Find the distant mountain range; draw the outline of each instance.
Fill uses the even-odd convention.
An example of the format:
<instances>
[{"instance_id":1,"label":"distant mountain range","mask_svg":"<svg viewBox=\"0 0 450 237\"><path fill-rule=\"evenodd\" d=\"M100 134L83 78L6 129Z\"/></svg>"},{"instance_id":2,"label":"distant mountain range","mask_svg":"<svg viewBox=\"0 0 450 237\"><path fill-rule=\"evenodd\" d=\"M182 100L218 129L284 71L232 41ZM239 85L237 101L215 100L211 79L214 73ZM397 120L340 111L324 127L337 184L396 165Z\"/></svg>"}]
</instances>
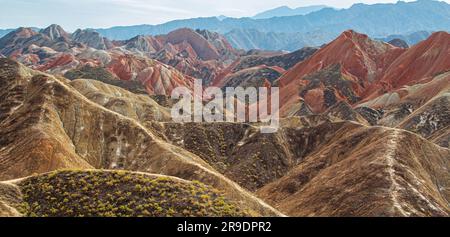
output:
<instances>
[{"instance_id":1,"label":"distant mountain range","mask_svg":"<svg viewBox=\"0 0 450 237\"><path fill-rule=\"evenodd\" d=\"M378 38L394 34L407 34L423 30L428 31L450 30L450 5L444 2L428 0L420 0L413 2L399 2L395 4L376 4L372 5L360 4L356 4L347 9L338 10L327 8L305 15L278 17L266 19L238 18L228 18L220 20L216 17L185 19L187 20L177 20L158 25L119 26L107 29L96 29L99 33L108 38L115 40L129 39L137 35L154 35L165 34L176 29L185 27L195 29L204 29L224 34L236 29L240 29L244 30L253 29L262 32L289 33L305 33L317 31L319 29L327 34L327 36L332 38L336 37L343 31L350 29L356 30Z\"/></svg>"},{"instance_id":2,"label":"distant mountain range","mask_svg":"<svg viewBox=\"0 0 450 237\"><path fill-rule=\"evenodd\" d=\"M125 40L141 35L150 35L154 36L168 33L181 28L202 29L220 33L226 37L233 47L248 50L253 49L294 51L306 46L319 46L329 42L345 30L350 29L365 33L374 38L388 42L394 39L402 39L411 46L425 39L434 31L450 31L450 5L444 2L429 0L419 0L415 2L399 2L395 4L376 4L372 5L356 4L347 9L339 10L322 6L315 6L293 9L286 7L281 7L261 13L252 18L231 18L223 16L218 17L198 18L171 21L160 25L119 26L106 29L93 29L110 40ZM1 37L13 30L0 30ZM294 16L284 16L284 15L298 14Z\"/></svg>"},{"instance_id":3,"label":"distant mountain range","mask_svg":"<svg viewBox=\"0 0 450 237\"><path fill-rule=\"evenodd\" d=\"M395 39L400 39L404 41L409 45L414 45L428 38L432 33L433 32L425 31L418 31L420 32L415 32L410 34L402 35L390 35L384 38L380 38L377 40L381 40L387 42L391 41Z\"/></svg>"},{"instance_id":4,"label":"distant mountain range","mask_svg":"<svg viewBox=\"0 0 450 237\"><path fill-rule=\"evenodd\" d=\"M224 35L227 39L235 48L249 50L254 49L273 50L275 51L282 50L291 52L304 47L313 47L320 46L329 42L335 38L331 35L319 30L314 32L304 33L284 33L262 32L252 29L246 30L236 29ZM401 40L412 46L428 38L433 32L429 31L419 31L412 33L403 35L399 34L390 35L380 38L376 38L377 41L390 42L394 40Z\"/></svg>"},{"instance_id":5,"label":"distant mountain range","mask_svg":"<svg viewBox=\"0 0 450 237\"><path fill-rule=\"evenodd\" d=\"M323 5L312 5L314 6L299 7L294 9L287 6L283 6L273 9L262 12L251 18L255 19L266 19L276 17L291 16L300 15L304 15L327 8L329 6Z\"/></svg>"},{"instance_id":6,"label":"distant mountain range","mask_svg":"<svg viewBox=\"0 0 450 237\"><path fill-rule=\"evenodd\" d=\"M308 33L285 33L263 32L253 29L236 29L224 35L235 48L248 50L253 49L275 50L294 51L301 48L309 46L319 46L325 43L327 43L334 39L331 35L321 31L317 31Z\"/></svg>"},{"instance_id":7,"label":"distant mountain range","mask_svg":"<svg viewBox=\"0 0 450 237\"><path fill-rule=\"evenodd\" d=\"M287 51L292 52L305 47L315 47L329 42L334 39L333 35L318 30L318 31L306 33L285 33L263 32L253 29L236 29L224 34L224 36L234 48L248 50L256 49L276 51ZM429 37L432 33L431 31L420 31L402 35L398 34L390 35L380 38L375 39L386 42L389 42L395 39L400 39L404 41L409 45L414 45L421 41L422 41ZM8 29L6 30L0 30L0 38L15 30L13 29ZM35 31L41 31L37 28L31 28Z\"/></svg>"}]
</instances>

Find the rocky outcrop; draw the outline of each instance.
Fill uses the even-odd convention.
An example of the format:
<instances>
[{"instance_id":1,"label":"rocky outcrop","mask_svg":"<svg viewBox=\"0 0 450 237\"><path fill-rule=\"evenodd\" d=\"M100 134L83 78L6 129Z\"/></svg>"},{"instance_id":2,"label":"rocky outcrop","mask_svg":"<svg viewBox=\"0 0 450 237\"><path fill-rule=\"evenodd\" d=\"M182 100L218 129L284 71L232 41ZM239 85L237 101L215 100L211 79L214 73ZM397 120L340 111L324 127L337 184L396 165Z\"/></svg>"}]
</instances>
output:
<instances>
[{"instance_id":1,"label":"rocky outcrop","mask_svg":"<svg viewBox=\"0 0 450 237\"><path fill-rule=\"evenodd\" d=\"M46 28L40 31L40 33L45 35L49 37L52 40L57 40L61 38L66 39L64 40L69 40L70 36L61 26L53 24Z\"/></svg>"},{"instance_id":2,"label":"rocky outcrop","mask_svg":"<svg viewBox=\"0 0 450 237\"><path fill-rule=\"evenodd\" d=\"M261 87L271 85L277 86L276 82L285 71L294 65L308 58L318 50L314 48L304 48L292 53L268 52L259 52L255 51L247 52L247 54L233 63L214 78L212 85L224 88L225 87L235 87L240 86L247 87L252 86Z\"/></svg>"},{"instance_id":3,"label":"rocky outcrop","mask_svg":"<svg viewBox=\"0 0 450 237\"><path fill-rule=\"evenodd\" d=\"M399 127L416 133L444 147L450 148L450 90L446 90L436 96L418 109L413 112L404 119L398 126Z\"/></svg>"},{"instance_id":4,"label":"rocky outcrop","mask_svg":"<svg viewBox=\"0 0 450 237\"><path fill-rule=\"evenodd\" d=\"M73 46L68 34L61 28L55 25L53 25L37 33L29 28L20 28L12 32L0 39L0 50L4 55L14 59L19 59L22 57L37 57L39 61L46 59L47 54L42 52L53 50L67 53Z\"/></svg>"},{"instance_id":5,"label":"rocky outcrop","mask_svg":"<svg viewBox=\"0 0 450 237\"><path fill-rule=\"evenodd\" d=\"M299 94L311 108L315 113L319 113L333 106L340 101L344 101L354 105L360 99L355 92L355 88L361 89L360 85L344 75L345 73L340 64L334 65L304 77L303 79L307 84L301 89Z\"/></svg>"},{"instance_id":6,"label":"rocky outcrop","mask_svg":"<svg viewBox=\"0 0 450 237\"><path fill-rule=\"evenodd\" d=\"M383 110L379 109L374 109L369 107L361 106L362 107L358 107L354 110L358 113L367 121L373 126L373 125L377 125L379 120L382 118L383 118L384 112Z\"/></svg>"},{"instance_id":7,"label":"rocky outcrop","mask_svg":"<svg viewBox=\"0 0 450 237\"><path fill-rule=\"evenodd\" d=\"M222 59L226 61L227 60L234 60L238 54L238 53L223 35L219 34L219 33L206 30L198 30L198 28L195 32L203 36L204 39L211 43L218 52L221 58Z\"/></svg>"},{"instance_id":8,"label":"rocky outcrop","mask_svg":"<svg viewBox=\"0 0 450 237\"><path fill-rule=\"evenodd\" d=\"M342 101L337 103L325 111L325 115L338 118L344 121L353 121L366 125L370 125L370 122L362 115L357 111L353 109L351 105L344 101Z\"/></svg>"},{"instance_id":9,"label":"rocky outcrop","mask_svg":"<svg viewBox=\"0 0 450 237\"><path fill-rule=\"evenodd\" d=\"M137 36L125 42L125 48L131 50L137 50L138 52L151 53L156 53L163 48L163 43L158 41L158 40L151 36Z\"/></svg>"},{"instance_id":10,"label":"rocky outcrop","mask_svg":"<svg viewBox=\"0 0 450 237\"><path fill-rule=\"evenodd\" d=\"M0 217L21 217L24 215L17 210L22 206L23 195L18 187L12 184L0 182Z\"/></svg>"},{"instance_id":11,"label":"rocky outcrop","mask_svg":"<svg viewBox=\"0 0 450 237\"><path fill-rule=\"evenodd\" d=\"M241 87L245 88L252 87L258 88L262 87L266 87L273 84L284 72L284 70L279 68L274 67L260 66L255 66L257 67L247 68L239 71L235 73L230 74L223 78L220 83L223 83L222 88L230 87L234 88Z\"/></svg>"},{"instance_id":12,"label":"rocky outcrop","mask_svg":"<svg viewBox=\"0 0 450 237\"><path fill-rule=\"evenodd\" d=\"M448 120L449 112L447 106L448 93L450 90L450 73L444 73L435 77L430 81L426 83L409 86L387 93L365 103L358 105L359 109L369 107L384 111L376 119L375 124L393 127L400 127L411 131L431 140L444 147L448 147L448 139L447 135Z\"/></svg>"},{"instance_id":13,"label":"rocky outcrop","mask_svg":"<svg viewBox=\"0 0 450 237\"><path fill-rule=\"evenodd\" d=\"M111 42L106 38L102 37L99 33L93 30L83 30L79 29L73 33L72 36L72 40L78 43L81 43L93 48L102 50L106 50L112 48L113 46L112 42Z\"/></svg>"},{"instance_id":14,"label":"rocky outcrop","mask_svg":"<svg viewBox=\"0 0 450 237\"><path fill-rule=\"evenodd\" d=\"M217 49L213 46L211 42L210 42L201 35L194 31L190 29L184 28L186 29L180 29L167 34L166 41L174 45L179 44L185 42L192 46L195 52L201 59L206 60L215 60L219 59L220 55Z\"/></svg>"}]
</instances>

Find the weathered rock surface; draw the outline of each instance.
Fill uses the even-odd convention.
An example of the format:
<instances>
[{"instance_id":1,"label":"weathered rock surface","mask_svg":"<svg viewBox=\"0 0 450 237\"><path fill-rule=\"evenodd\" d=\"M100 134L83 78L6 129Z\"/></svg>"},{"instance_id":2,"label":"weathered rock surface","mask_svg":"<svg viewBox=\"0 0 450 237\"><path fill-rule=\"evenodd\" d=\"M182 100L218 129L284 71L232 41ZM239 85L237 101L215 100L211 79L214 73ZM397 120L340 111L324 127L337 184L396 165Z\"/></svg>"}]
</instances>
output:
<instances>
[{"instance_id":1,"label":"weathered rock surface","mask_svg":"<svg viewBox=\"0 0 450 237\"><path fill-rule=\"evenodd\" d=\"M146 111L138 106L131 110L126 106L107 104L110 108L123 113L132 113L125 116L100 105L102 100L95 102L91 101L66 82L55 77L30 70L10 60L2 59L0 63L1 97L0 138L0 180L8 180L65 168L78 169L122 169L169 175L189 180L200 180L224 192L225 196L248 208L253 216L281 214L214 170L210 165L194 154L166 142L157 136L157 132L143 125L131 116L134 112L139 120ZM121 89L111 89L106 85L93 88L89 85L90 81L82 80L71 83L89 83L84 85L75 85L89 97L89 91L101 90L100 96L116 94ZM137 99L130 104L139 104L139 98L126 97L130 100ZM95 101L99 97L95 95L91 98Z\"/></svg>"},{"instance_id":2,"label":"weathered rock surface","mask_svg":"<svg viewBox=\"0 0 450 237\"><path fill-rule=\"evenodd\" d=\"M354 124L346 124L336 133L336 137L328 143L308 156L284 177L258 190L258 195L285 213L292 216L449 216L449 167L450 151L406 131L379 127L366 127Z\"/></svg>"},{"instance_id":3,"label":"weathered rock surface","mask_svg":"<svg viewBox=\"0 0 450 237\"><path fill-rule=\"evenodd\" d=\"M283 75L279 80L279 84L281 88L280 95L280 99L282 106L282 114L285 114L294 107L298 107L298 104L302 97L305 98L306 103L314 103L309 105L315 113L325 111L328 107L340 100L344 100L352 104L356 102L367 94L367 89L371 85L379 80L384 74L384 72L397 57L404 52L405 49L401 49L385 43L371 40L368 36L351 31L346 31L335 40L321 49L308 59L298 64ZM335 77L341 79L335 82L331 91L328 85L323 86L317 85L316 80L313 75L316 74L319 78L319 82L321 77L326 78L325 74L330 70L339 74ZM319 100L309 99L307 98L320 98Z\"/></svg>"},{"instance_id":4,"label":"weathered rock surface","mask_svg":"<svg viewBox=\"0 0 450 237\"><path fill-rule=\"evenodd\" d=\"M102 170L64 170L28 177L23 179L0 183L0 216L55 217L209 217L237 217L252 214L246 213L246 209L240 209L237 204L224 197L218 190L198 182L188 181L173 177L133 172ZM12 206L7 206L6 202Z\"/></svg>"}]
</instances>

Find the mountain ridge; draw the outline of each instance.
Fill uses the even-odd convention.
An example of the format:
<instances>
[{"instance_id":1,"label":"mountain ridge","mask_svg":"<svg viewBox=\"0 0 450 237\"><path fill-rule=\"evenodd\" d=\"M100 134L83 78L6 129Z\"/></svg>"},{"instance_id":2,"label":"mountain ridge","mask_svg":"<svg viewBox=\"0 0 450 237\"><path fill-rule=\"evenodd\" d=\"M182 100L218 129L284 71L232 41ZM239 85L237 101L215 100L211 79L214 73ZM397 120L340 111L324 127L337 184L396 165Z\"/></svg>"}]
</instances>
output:
<instances>
[{"instance_id":1,"label":"mountain ridge","mask_svg":"<svg viewBox=\"0 0 450 237\"><path fill-rule=\"evenodd\" d=\"M181 20L177 20L159 25L146 25L114 27L107 29L97 29L102 35L112 39L122 39L131 38L137 35L152 35L165 34L178 28L186 27L196 29L205 29L215 31L223 34L235 29L254 29L263 32L276 32L291 33L296 32L307 33L319 28L333 37L335 37L344 30L351 29L366 33L373 37L383 37L393 34L405 34L425 30L429 31L444 30L450 30L450 23L447 22L450 15L450 5L444 2L422 0L412 2L400 2L393 4L378 4L372 5L360 4L356 4L347 9L339 10L335 10L328 8L302 16L276 17L277 18L255 20L250 18L228 18L221 21L215 17L206 17Z\"/></svg>"},{"instance_id":2,"label":"mountain ridge","mask_svg":"<svg viewBox=\"0 0 450 237\"><path fill-rule=\"evenodd\" d=\"M308 6L293 8L286 6L282 6L259 13L252 17L254 19L263 19L275 17L289 16L300 15L305 15L315 11L316 11L329 7L325 5L310 5L312 6Z\"/></svg>"}]
</instances>

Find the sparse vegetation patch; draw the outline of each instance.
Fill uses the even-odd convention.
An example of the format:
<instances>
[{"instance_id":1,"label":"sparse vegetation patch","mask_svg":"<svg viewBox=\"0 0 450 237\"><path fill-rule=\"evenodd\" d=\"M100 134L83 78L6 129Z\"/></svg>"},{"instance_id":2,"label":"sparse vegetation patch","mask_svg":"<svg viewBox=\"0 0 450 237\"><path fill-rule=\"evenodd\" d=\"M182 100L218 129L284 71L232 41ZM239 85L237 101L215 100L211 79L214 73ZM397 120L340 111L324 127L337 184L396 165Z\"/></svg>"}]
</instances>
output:
<instances>
[{"instance_id":1,"label":"sparse vegetation patch","mask_svg":"<svg viewBox=\"0 0 450 237\"><path fill-rule=\"evenodd\" d=\"M34 217L152 217L197 217L210 216L214 217L223 216L242 216L243 214L234 204L222 196L220 192L199 182L187 182L166 177L158 177L121 171L59 171L27 179L20 184L23 194L24 202L20 210L25 216Z\"/></svg>"}]
</instances>

